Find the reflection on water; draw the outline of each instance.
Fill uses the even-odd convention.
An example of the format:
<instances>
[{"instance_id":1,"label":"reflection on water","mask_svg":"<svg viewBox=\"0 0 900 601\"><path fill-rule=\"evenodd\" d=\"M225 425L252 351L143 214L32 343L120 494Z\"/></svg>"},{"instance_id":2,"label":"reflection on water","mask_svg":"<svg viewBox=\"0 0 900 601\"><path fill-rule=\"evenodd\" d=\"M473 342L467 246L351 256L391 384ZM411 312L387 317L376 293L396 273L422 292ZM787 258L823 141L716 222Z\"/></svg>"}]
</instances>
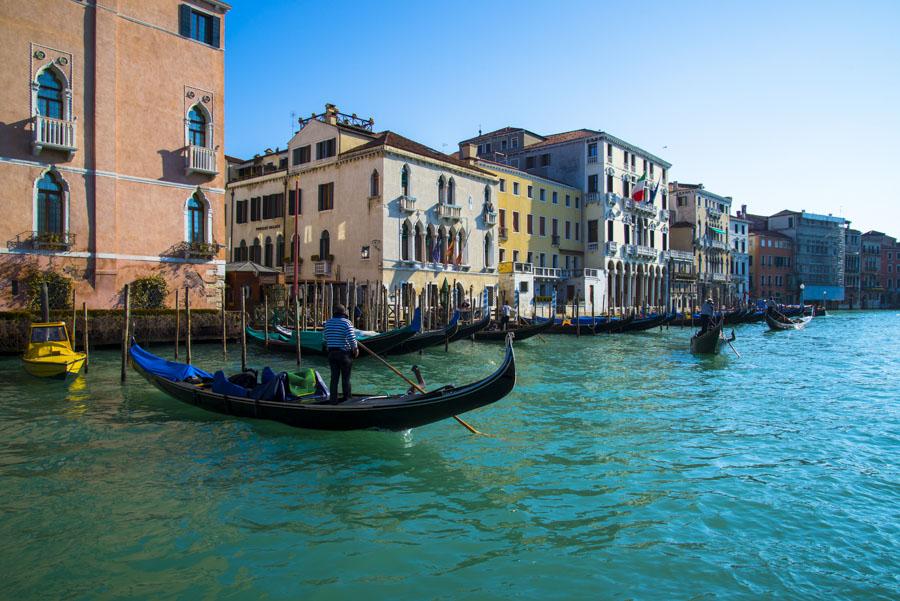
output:
<instances>
[{"instance_id":1,"label":"reflection on water","mask_svg":"<svg viewBox=\"0 0 900 601\"><path fill-rule=\"evenodd\" d=\"M104 597L325 597L427 598L718 597L897 597L900 416L897 406L900 315L858 312L815 319L806 330L766 335L764 325L736 326L738 358L726 346L718 357L696 357L687 352L690 330L677 328L632 336L546 337L517 345L518 383L513 395L464 417L491 437L472 436L453 420L402 433L297 431L284 425L215 415L166 397L131 372L124 388L118 381L118 353L105 350L92 355L91 372L65 384L24 377L18 359L0 360L0 561L9 598ZM405 372L420 364L430 387L479 379L497 367L503 347L460 342L438 351L393 360ZM400 392L407 385L376 364L359 362L354 374L354 388ZM237 371L240 354L201 345L193 349L198 365ZM251 364L291 369L292 358L252 351ZM151 350L171 356L171 346Z\"/></svg>"}]
</instances>

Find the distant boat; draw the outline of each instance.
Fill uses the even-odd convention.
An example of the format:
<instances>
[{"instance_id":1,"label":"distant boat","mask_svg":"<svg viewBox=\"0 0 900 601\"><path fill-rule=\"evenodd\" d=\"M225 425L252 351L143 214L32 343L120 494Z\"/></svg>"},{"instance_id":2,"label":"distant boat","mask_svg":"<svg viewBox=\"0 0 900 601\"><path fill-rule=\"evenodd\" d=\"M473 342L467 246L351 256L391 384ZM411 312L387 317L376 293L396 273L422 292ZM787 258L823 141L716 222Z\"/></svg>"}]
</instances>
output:
<instances>
[{"instance_id":1,"label":"distant boat","mask_svg":"<svg viewBox=\"0 0 900 601\"><path fill-rule=\"evenodd\" d=\"M27 372L35 376L49 378L64 379L69 376L78 374L85 362L86 354L82 352L77 352L73 350L64 322L39 322L31 324L30 329L29 343L23 358L24 366Z\"/></svg>"},{"instance_id":2,"label":"distant boat","mask_svg":"<svg viewBox=\"0 0 900 601\"><path fill-rule=\"evenodd\" d=\"M814 318L811 316L800 317L794 318L786 318L772 312L765 313L765 319L771 331L794 330L798 330L803 328Z\"/></svg>"}]
</instances>

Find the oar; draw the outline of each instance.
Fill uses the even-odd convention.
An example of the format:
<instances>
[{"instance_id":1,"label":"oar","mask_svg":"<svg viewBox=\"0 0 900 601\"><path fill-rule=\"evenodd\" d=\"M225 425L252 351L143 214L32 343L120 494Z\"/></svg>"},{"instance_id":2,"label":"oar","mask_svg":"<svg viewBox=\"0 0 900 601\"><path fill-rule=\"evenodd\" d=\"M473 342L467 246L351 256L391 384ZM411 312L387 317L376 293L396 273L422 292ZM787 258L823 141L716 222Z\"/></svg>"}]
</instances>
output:
<instances>
[{"instance_id":1,"label":"oar","mask_svg":"<svg viewBox=\"0 0 900 601\"><path fill-rule=\"evenodd\" d=\"M730 339L725 339L726 342L736 355L738 358L742 358L739 352L735 349L731 343L732 340L734 340L734 330L732 330L732 338Z\"/></svg>"},{"instance_id":2,"label":"oar","mask_svg":"<svg viewBox=\"0 0 900 601\"><path fill-rule=\"evenodd\" d=\"M376 353L370 349L361 342L357 340L357 345L379 361L387 367L394 373L400 377L413 388L423 394L427 394L424 388L411 380L381 357ZM466 422L457 416L453 416L455 420L461 424L473 434L488 436L490 436L476 429Z\"/></svg>"}]
</instances>

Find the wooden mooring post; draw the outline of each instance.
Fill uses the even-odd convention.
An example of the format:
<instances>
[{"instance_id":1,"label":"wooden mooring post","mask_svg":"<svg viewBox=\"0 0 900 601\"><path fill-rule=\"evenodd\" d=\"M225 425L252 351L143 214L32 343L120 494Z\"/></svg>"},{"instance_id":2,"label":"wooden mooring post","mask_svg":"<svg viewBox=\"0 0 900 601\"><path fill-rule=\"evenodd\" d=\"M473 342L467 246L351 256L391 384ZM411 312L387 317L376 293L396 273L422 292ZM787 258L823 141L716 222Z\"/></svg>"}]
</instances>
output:
<instances>
[{"instance_id":1,"label":"wooden mooring post","mask_svg":"<svg viewBox=\"0 0 900 601\"><path fill-rule=\"evenodd\" d=\"M221 296L221 312L222 334L222 344L223 356L227 358L227 330L226 307L226 293L225 288L223 285Z\"/></svg>"},{"instance_id":2,"label":"wooden mooring post","mask_svg":"<svg viewBox=\"0 0 900 601\"><path fill-rule=\"evenodd\" d=\"M88 326L88 315L85 301L83 303L82 311L84 320L82 336L83 338L83 351L85 354L84 370L87 374L89 367L89 349Z\"/></svg>"},{"instance_id":3,"label":"wooden mooring post","mask_svg":"<svg viewBox=\"0 0 900 601\"><path fill-rule=\"evenodd\" d=\"M179 348L180 322L179 292L176 288L175 295L175 335L174 360L177 361L178 359Z\"/></svg>"},{"instance_id":4,"label":"wooden mooring post","mask_svg":"<svg viewBox=\"0 0 900 601\"><path fill-rule=\"evenodd\" d=\"M189 295L189 288L185 286L184 293L185 298L186 324L186 334L185 338L186 344L186 362L189 366L192 362L191 343L191 317Z\"/></svg>"},{"instance_id":5,"label":"wooden mooring post","mask_svg":"<svg viewBox=\"0 0 900 601\"><path fill-rule=\"evenodd\" d=\"M245 309L246 301L243 290L241 292L241 317L240 321L241 329L241 370L242 372L246 371L247 363L246 338L246 307Z\"/></svg>"},{"instance_id":6,"label":"wooden mooring post","mask_svg":"<svg viewBox=\"0 0 900 601\"><path fill-rule=\"evenodd\" d=\"M124 288L124 315L122 328L121 351L121 363L120 380L123 384L126 380L127 364L127 356L129 344L130 301L130 284L126 284Z\"/></svg>"}]
</instances>

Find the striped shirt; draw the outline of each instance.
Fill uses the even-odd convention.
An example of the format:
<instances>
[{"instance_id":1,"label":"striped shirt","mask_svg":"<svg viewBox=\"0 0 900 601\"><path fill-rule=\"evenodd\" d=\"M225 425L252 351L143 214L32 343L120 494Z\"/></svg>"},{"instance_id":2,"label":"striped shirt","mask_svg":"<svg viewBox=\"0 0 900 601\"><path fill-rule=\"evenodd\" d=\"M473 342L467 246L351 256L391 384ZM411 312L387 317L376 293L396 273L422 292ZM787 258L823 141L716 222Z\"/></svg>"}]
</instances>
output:
<instances>
[{"instance_id":1,"label":"striped shirt","mask_svg":"<svg viewBox=\"0 0 900 601\"><path fill-rule=\"evenodd\" d=\"M346 317L332 317L325 322L324 329L324 339L329 350L339 350L349 351L357 349L356 333L352 323Z\"/></svg>"}]
</instances>

